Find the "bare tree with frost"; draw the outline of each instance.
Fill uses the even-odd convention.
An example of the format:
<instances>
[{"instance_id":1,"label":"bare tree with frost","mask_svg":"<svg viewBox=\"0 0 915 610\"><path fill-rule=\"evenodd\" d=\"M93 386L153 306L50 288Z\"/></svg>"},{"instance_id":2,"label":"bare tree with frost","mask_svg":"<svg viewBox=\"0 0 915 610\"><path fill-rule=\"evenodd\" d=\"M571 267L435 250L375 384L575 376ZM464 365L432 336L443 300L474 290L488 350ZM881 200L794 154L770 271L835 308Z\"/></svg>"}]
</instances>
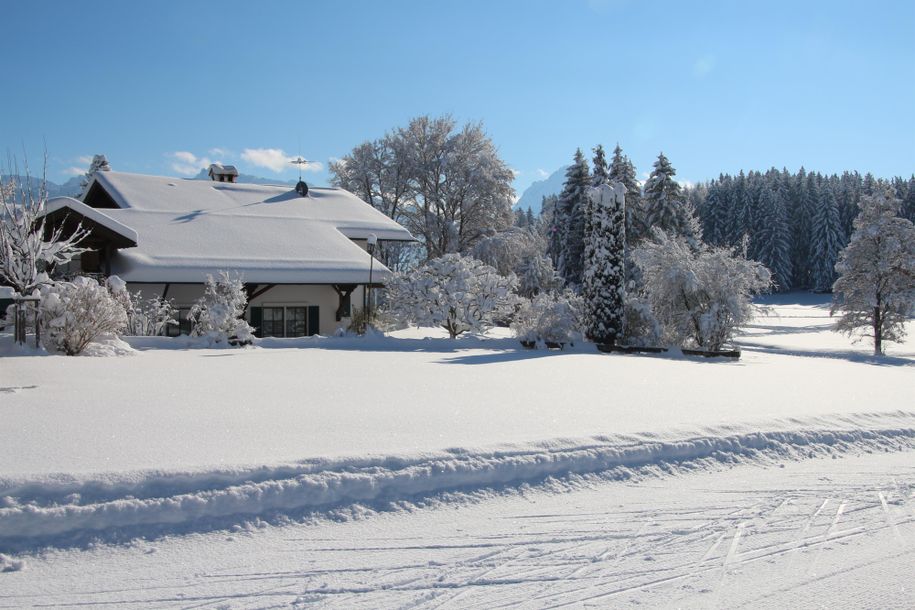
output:
<instances>
[{"instance_id":1,"label":"bare tree with frost","mask_svg":"<svg viewBox=\"0 0 915 610\"><path fill-rule=\"evenodd\" d=\"M80 228L71 234L65 235L60 228L46 223L44 212L48 196L44 176L35 187L26 167L25 178L21 184L17 182L13 171L0 183L0 282L10 285L19 295L29 295L39 288L51 283L49 272L56 266L64 265L85 251L78 245L88 232Z\"/></svg>"}]
</instances>

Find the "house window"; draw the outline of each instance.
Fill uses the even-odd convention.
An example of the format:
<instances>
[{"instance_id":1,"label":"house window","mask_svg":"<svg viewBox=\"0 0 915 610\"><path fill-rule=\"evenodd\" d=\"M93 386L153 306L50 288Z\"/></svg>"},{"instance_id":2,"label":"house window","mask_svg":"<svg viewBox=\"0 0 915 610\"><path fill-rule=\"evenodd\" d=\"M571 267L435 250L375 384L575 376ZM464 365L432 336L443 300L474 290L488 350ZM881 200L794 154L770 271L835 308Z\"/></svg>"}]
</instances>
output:
<instances>
[{"instance_id":1,"label":"house window","mask_svg":"<svg viewBox=\"0 0 915 610\"><path fill-rule=\"evenodd\" d=\"M266 337L284 337L284 307L264 307L262 310L262 315L261 336Z\"/></svg>"},{"instance_id":2,"label":"house window","mask_svg":"<svg viewBox=\"0 0 915 610\"><path fill-rule=\"evenodd\" d=\"M298 337L305 336L307 328L306 319L306 307L286 307L286 337Z\"/></svg>"},{"instance_id":3,"label":"house window","mask_svg":"<svg viewBox=\"0 0 915 610\"><path fill-rule=\"evenodd\" d=\"M250 311L250 323L255 329L255 337L298 337L315 335L319 333L319 306L314 306L263 307L251 306Z\"/></svg>"},{"instance_id":4,"label":"house window","mask_svg":"<svg viewBox=\"0 0 915 610\"><path fill-rule=\"evenodd\" d=\"M185 308L178 307L175 316L176 324L169 324L166 329L166 335L173 337L181 335L190 335L192 326L190 318L190 307L183 307Z\"/></svg>"}]
</instances>

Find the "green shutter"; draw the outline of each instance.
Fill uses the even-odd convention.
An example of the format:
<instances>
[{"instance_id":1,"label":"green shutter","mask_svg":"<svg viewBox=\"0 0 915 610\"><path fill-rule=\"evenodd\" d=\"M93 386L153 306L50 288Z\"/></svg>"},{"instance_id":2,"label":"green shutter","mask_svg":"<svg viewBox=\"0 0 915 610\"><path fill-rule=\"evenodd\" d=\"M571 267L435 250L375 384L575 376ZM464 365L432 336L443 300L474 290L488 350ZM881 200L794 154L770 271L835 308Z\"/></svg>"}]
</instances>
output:
<instances>
[{"instance_id":1,"label":"green shutter","mask_svg":"<svg viewBox=\"0 0 915 610\"><path fill-rule=\"evenodd\" d=\"M307 333L309 336L319 334L319 306L309 306L307 315L308 329Z\"/></svg>"},{"instance_id":2,"label":"green shutter","mask_svg":"<svg viewBox=\"0 0 915 610\"><path fill-rule=\"evenodd\" d=\"M262 336L262 307L250 307L250 324L255 330L254 334L257 338Z\"/></svg>"}]
</instances>

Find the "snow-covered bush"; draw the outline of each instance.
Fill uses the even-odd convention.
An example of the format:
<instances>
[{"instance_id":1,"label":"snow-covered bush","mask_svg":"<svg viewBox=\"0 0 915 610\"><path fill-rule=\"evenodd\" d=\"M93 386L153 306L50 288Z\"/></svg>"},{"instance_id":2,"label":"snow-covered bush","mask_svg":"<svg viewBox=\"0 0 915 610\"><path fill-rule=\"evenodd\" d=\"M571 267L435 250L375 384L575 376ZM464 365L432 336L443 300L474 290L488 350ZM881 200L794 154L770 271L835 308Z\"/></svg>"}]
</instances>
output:
<instances>
[{"instance_id":1,"label":"snow-covered bush","mask_svg":"<svg viewBox=\"0 0 915 610\"><path fill-rule=\"evenodd\" d=\"M513 319L511 327L517 337L522 341L529 341L541 343L573 343L581 338L582 316L583 303L582 298L571 291L567 290L562 292L541 293L530 299L523 299L520 306Z\"/></svg>"},{"instance_id":2,"label":"snow-covered bush","mask_svg":"<svg viewBox=\"0 0 915 610\"><path fill-rule=\"evenodd\" d=\"M214 344L221 345L233 343L247 344L253 342L253 329L242 317L247 305L247 296L240 278L222 270L217 276L207 275L203 295L191 308L190 317L193 322L192 335L206 337Z\"/></svg>"},{"instance_id":3,"label":"snow-covered bush","mask_svg":"<svg viewBox=\"0 0 915 610\"><path fill-rule=\"evenodd\" d=\"M663 331L663 338L670 343L685 347L692 346L708 350L719 350L729 341L736 329L749 320L753 314L750 300L752 295L768 290L771 286L771 274L761 263L747 259L745 254L726 248L711 248L701 243L691 246L687 237L669 235L661 230L655 230L654 239L644 243L634 251L633 256L642 273L646 300Z\"/></svg>"},{"instance_id":4,"label":"snow-covered bush","mask_svg":"<svg viewBox=\"0 0 915 610\"><path fill-rule=\"evenodd\" d=\"M841 274L833 286L834 298L832 313L842 311L835 330L852 335L860 331L874 340L874 354L882 354L883 341L899 341L905 337L905 322L915 311L915 226L910 220L896 216L899 202L888 192L862 198L860 215L853 221L854 231L847 247L840 252L836 270Z\"/></svg>"},{"instance_id":5,"label":"snow-covered bush","mask_svg":"<svg viewBox=\"0 0 915 610\"><path fill-rule=\"evenodd\" d=\"M494 268L476 259L455 254L448 254L439 258L433 259L411 272L397 275L387 286L386 303L386 314L403 323L411 323L421 326L440 326L448 331L452 339L467 331L482 331L491 327L495 320L507 318L513 311L516 299L513 293L518 280L513 276L502 277Z\"/></svg>"},{"instance_id":6,"label":"snow-covered bush","mask_svg":"<svg viewBox=\"0 0 915 610\"><path fill-rule=\"evenodd\" d=\"M651 309L650 304L644 299L634 294L627 294L623 308L623 344L633 346L654 346L661 342L662 330Z\"/></svg>"},{"instance_id":7,"label":"snow-covered bush","mask_svg":"<svg viewBox=\"0 0 915 610\"><path fill-rule=\"evenodd\" d=\"M540 254L536 254L523 260L520 265L518 275L519 280L518 293L522 296L530 298L542 292L549 292L561 289L563 281L556 271L549 257Z\"/></svg>"},{"instance_id":8,"label":"snow-covered bush","mask_svg":"<svg viewBox=\"0 0 915 610\"><path fill-rule=\"evenodd\" d=\"M177 324L175 318L176 310L171 300L154 297L144 300L140 291L131 294L126 287L126 283L117 276L110 276L107 280L107 285L114 299L124 308L127 318L127 324L124 334L131 336L156 336L164 334L167 326Z\"/></svg>"},{"instance_id":9,"label":"snow-covered bush","mask_svg":"<svg viewBox=\"0 0 915 610\"><path fill-rule=\"evenodd\" d=\"M120 333L126 328L127 317L123 308L112 296L108 289L93 279L85 277L77 277L71 282L60 282L42 287L40 291L41 299L39 309L42 342L46 350L62 352L68 355L78 355L91 343L108 335Z\"/></svg>"}]
</instances>

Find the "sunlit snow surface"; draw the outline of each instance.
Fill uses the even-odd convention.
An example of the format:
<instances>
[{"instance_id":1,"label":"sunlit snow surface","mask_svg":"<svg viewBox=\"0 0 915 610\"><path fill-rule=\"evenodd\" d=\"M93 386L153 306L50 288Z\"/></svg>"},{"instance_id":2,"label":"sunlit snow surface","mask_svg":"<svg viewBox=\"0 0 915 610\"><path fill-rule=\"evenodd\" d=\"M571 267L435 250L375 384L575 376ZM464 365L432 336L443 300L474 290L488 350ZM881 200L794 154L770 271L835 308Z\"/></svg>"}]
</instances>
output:
<instances>
[{"instance_id":1,"label":"sunlit snow surface","mask_svg":"<svg viewBox=\"0 0 915 610\"><path fill-rule=\"evenodd\" d=\"M247 350L182 349L182 340L136 340L134 356L102 358L19 356L6 344L0 350L0 608L104 604L108 607L405 607L467 607L646 604L653 606L911 605L915 526L915 341L892 347L882 359L828 331L828 309L821 298L792 295L775 299L771 315L759 318L738 341L745 352L739 362L700 362L682 357L602 356L581 345L562 353L520 350L512 339L422 339L416 329L385 338L272 340Z\"/></svg>"}]
</instances>

